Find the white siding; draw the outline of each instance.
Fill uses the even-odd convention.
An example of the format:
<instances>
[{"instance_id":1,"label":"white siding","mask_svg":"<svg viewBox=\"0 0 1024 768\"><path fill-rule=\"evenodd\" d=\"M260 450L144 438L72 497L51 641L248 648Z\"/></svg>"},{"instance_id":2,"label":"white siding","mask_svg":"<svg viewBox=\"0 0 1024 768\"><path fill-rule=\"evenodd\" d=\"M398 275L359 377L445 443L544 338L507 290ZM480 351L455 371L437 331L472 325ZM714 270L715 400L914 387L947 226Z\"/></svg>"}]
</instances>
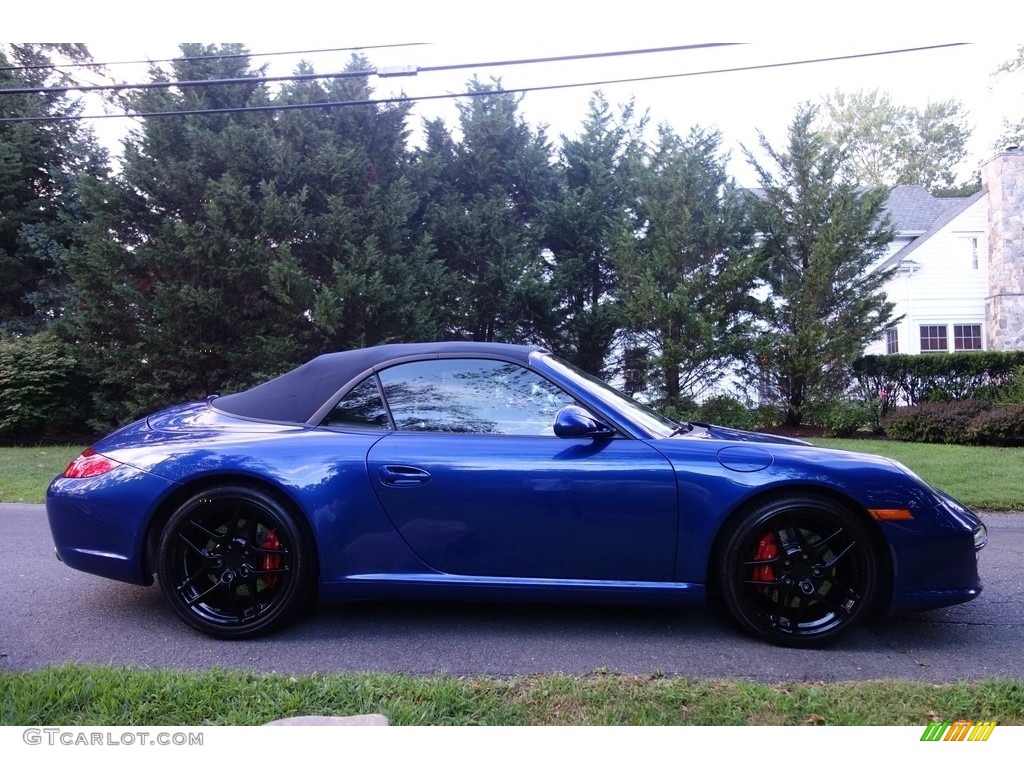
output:
<instances>
[{"instance_id":1,"label":"white siding","mask_svg":"<svg viewBox=\"0 0 1024 768\"><path fill-rule=\"evenodd\" d=\"M897 326L899 353L920 354L920 326L925 325L946 326L949 352L954 350L954 325L981 325L984 346L985 302L988 292L988 255L987 221L988 199L985 195L912 251L905 257L919 265L912 271L900 270L889 283L885 292L896 305L895 316L905 315ZM884 338L866 347L865 354L886 354L886 344ZM977 265L972 264L972 239L977 239Z\"/></svg>"}]
</instances>

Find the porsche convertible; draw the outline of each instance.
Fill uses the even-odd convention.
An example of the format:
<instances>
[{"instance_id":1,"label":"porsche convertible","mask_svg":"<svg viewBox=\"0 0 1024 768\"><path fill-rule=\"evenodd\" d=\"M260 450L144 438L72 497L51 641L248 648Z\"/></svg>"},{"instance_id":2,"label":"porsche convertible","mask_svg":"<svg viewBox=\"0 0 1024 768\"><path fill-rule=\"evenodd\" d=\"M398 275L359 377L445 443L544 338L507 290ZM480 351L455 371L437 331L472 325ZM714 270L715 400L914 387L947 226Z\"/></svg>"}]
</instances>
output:
<instances>
[{"instance_id":1,"label":"porsche convertible","mask_svg":"<svg viewBox=\"0 0 1024 768\"><path fill-rule=\"evenodd\" d=\"M279 629L314 600L420 599L520 600L691 605L714 601L750 634L783 646L808 647L835 641L876 611L922 611L968 601L981 592L976 560L988 533L974 513L894 460L813 446L798 440L698 423L675 423L540 348L502 344L448 342L390 345L326 354L252 389L163 410L104 437L77 457L47 490L47 512L58 558L72 568L143 586L156 580L173 609L190 627L216 638L248 638Z\"/></svg>"}]
</instances>

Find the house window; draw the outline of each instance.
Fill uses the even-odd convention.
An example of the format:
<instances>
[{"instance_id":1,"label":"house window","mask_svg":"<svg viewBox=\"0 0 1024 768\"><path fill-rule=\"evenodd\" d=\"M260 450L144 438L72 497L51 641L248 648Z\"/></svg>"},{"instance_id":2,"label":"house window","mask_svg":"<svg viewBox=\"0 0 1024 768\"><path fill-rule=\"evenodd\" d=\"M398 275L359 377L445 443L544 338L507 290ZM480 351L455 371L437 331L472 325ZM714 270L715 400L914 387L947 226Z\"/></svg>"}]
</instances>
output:
<instances>
[{"instance_id":1,"label":"house window","mask_svg":"<svg viewBox=\"0 0 1024 768\"><path fill-rule=\"evenodd\" d=\"M972 237L969 239L971 256L971 265L972 269L977 270L979 267L979 237Z\"/></svg>"},{"instance_id":2,"label":"house window","mask_svg":"<svg viewBox=\"0 0 1024 768\"><path fill-rule=\"evenodd\" d=\"M981 326L977 324L972 325L954 325L954 350L982 350Z\"/></svg>"},{"instance_id":3,"label":"house window","mask_svg":"<svg viewBox=\"0 0 1024 768\"><path fill-rule=\"evenodd\" d=\"M899 352L898 339L898 330L894 328L886 330L886 354L896 354Z\"/></svg>"},{"instance_id":4,"label":"house window","mask_svg":"<svg viewBox=\"0 0 1024 768\"><path fill-rule=\"evenodd\" d=\"M944 325L922 325L920 328L920 346L921 352L944 351L948 351L947 327Z\"/></svg>"}]
</instances>

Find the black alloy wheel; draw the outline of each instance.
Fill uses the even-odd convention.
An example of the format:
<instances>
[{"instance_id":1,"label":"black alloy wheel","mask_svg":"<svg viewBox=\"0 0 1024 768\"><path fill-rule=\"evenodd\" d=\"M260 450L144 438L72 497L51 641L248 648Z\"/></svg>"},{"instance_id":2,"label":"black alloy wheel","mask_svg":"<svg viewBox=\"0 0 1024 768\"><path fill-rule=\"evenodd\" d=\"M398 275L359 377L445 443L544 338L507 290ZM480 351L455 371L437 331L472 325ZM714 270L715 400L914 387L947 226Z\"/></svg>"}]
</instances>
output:
<instances>
[{"instance_id":1,"label":"black alloy wheel","mask_svg":"<svg viewBox=\"0 0 1024 768\"><path fill-rule=\"evenodd\" d=\"M853 511L827 498L808 495L778 498L731 522L723 532L717 586L729 612L748 632L778 645L793 647L815 647L834 641L860 623L870 613L880 589L880 561L868 529Z\"/></svg>"},{"instance_id":2,"label":"black alloy wheel","mask_svg":"<svg viewBox=\"0 0 1024 768\"><path fill-rule=\"evenodd\" d=\"M221 486L207 490L185 501L170 518L159 541L157 573L161 589L177 614L191 627L218 639L243 639L267 633L280 627L313 596L315 571L311 559L312 546L291 513L276 499L261 491L243 486Z\"/></svg>"}]
</instances>

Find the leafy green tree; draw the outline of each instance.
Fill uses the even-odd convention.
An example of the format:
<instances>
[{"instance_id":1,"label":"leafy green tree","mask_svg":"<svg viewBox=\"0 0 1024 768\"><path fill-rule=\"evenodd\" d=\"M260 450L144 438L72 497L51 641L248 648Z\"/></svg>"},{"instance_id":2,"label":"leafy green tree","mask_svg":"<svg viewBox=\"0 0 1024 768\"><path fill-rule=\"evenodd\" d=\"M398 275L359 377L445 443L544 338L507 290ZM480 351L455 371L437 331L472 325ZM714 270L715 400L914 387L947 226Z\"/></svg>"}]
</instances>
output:
<instances>
[{"instance_id":1,"label":"leafy green tree","mask_svg":"<svg viewBox=\"0 0 1024 768\"><path fill-rule=\"evenodd\" d=\"M1010 146L1024 146L1024 98L1020 98L1018 102L1018 108L1022 113L1019 118L1015 119L1004 117L1003 132L992 148L998 151ZM999 68L996 74L1001 75L1024 72L1024 44L1018 48L1015 57L1003 63ZM1020 95L1024 97L1024 88Z\"/></svg>"},{"instance_id":2,"label":"leafy green tree","mask_svg":"<svg viewBox=\"0 0 1024 768\"><path fill-rule=\"evenodd\" d=\"M861 355L866 344L879 336L892 321L893 307L881 289L893 272L874 268L894 235L883 213L887 191L879 187L866 191L846 173L845 155L813 127L817 108L803 104L790 125L786 150L775 150L761 134L760 145L774 167L766 167L747 149L747 156L763 186L754 210L759 239L756 252L769 293L763 304L754 359L746 368L747 377L762 393L785 409L786 424L799 425L811 407L839 398L849 383L849 365Z\"/></svg>"},{"instance_id":3,"label":"leafy green tree","mask_svg":"<svg viewBox=\"0 0 1024 768\"><path fill-rule=\"evenodd\" d=\"M102 176L106 171L106 154L99 148L90 130L73 120L54 122L0 122L0 326L16 332L31 332L65 311L67 277L63 262L64 252L79 241L79 226L85 215L77 191L78 180L84 176ZM0 45L0 88L7 89L71 85L71 78L52 67L56 61L90 62L85 46L69 44ZM63 93L0 94L0 118L39 117L80 114L80 106Z\"/></svg>"},{"instance_id":4,"label":"leafy green tree","mask_svg":"<svg viewBox=\"0 0 1024 768\"><path fill-rule=\"evenodd\" d=\"M474 79L467 88L475 95L458 104L460 140L456 141L442 122L436 121L426 126L427 143L417 160L422 168L427 202L422 217L439 256L456 279L443 301L448 312L446 335L481 341L523 341L540 337L539 327L550 300L542 256L544 203L554 195L556 181L552 166L551 150L543 129L533 130L519 112L520 97L499 92L500 82L484 83Z\"/></svg>"},{"instance_id":5,"label":"leafy green tree","mask_svg":"<svg viewBox=\"0 0 1024 768\"><path fill-rule=\"evenodd\" d=\"M933 191L953 187L956 182L957 166L965 159L970 132L964 106L958 101L950 100L928 104L923 110L894 104L890 94L874 90L847 94L837 90L823 99L823 133L831 144L847 153L846 165L853 181L862 185L890 187L908 184L922 185Z\"/></svg>"},{"instance_id":6,"label":"leafy green tree","mask_svg":"<svg viewBox=\"0 0 1024 768\"><path fill-rule=\"evenodd\" d=\"M43 435L81 426L82 391L77 362L71 354L72 349L60 341L52 331L46 330L34 334L17 337L0 334L0 435L15 437L31 437L37 439Z\"/></svg>"},{"instance_id":7,"label":"leafy green tree","mask_svg":"<svg viewBox=\"0 0 1024 768\"><path fill-rule=\"evenodd\" d=\"M661 125L656 145L638 180L637 230L616 241L614 260L620 274L619 301L630 345L651 350L652 378L660 404L670 412L682 413L695 396L724 377L731 363L743 356L749 343L752 314L757 305L751 294L757 274L756 264L748 255L754 233L744 195L727 175L720 133L694 127L684 139Z\"/></svg>"},{"instance_id":8,"label":"leafy green tree","mask_svg":"<svg viewBox=\"0 0 1024 768\"><path fill-rule=\"evenodd\" d=\"M594 95L580 135L573 140L563 136L558 166L559 193L545 204L545 244L549 252L551 302L549 318L543 333L544 342L555 352L594 375L603 375L619 330L620 320L616 298L618 279L610 255L611 243L621 232L633 230L632 212L636 202L635 177L644 150L642 135L647 119L636 119L632 103L623 107L617 118L602 95Z\"/></svg>"}]
</instances>

